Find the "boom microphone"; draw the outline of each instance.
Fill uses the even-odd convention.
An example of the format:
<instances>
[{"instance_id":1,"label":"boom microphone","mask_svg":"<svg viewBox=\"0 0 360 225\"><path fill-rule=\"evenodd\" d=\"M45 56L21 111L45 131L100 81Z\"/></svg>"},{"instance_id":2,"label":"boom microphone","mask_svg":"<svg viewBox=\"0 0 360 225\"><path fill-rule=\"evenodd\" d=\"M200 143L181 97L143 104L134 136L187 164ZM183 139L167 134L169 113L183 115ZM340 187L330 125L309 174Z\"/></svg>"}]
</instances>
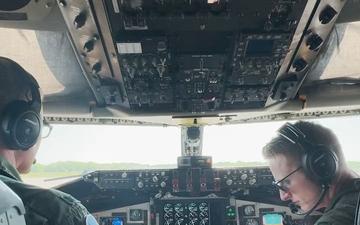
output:
<instances>
[{"instance_id":1,"label":"boom microphone","mask_svg":"<svg viewBox=\"0 0 360 225\"><path fill-rule=\"evenodd\" d=\"M329 188L329 186L327 185L322 185L321 188L322 190L320 196L318 200L312 208L305 212L299 212L300 208L301 209L299 205L297 205L294 203L290 202L288 205L288 206L293 214L304 216L306 217L313 212L316 208L322 201L325 196L326 193Z\"/></svg>"},{"instance_id":2,"label":"boom microphone","mask_svg":"<svg viewBox=\"0 0 360 225\"><path fill-rule=\"evenodd\" d=\"M288 206L293 214L297 214L300 209L300 206L295 204L296 203L290 202L288 205Z\"/></svg>"}]
</instances>

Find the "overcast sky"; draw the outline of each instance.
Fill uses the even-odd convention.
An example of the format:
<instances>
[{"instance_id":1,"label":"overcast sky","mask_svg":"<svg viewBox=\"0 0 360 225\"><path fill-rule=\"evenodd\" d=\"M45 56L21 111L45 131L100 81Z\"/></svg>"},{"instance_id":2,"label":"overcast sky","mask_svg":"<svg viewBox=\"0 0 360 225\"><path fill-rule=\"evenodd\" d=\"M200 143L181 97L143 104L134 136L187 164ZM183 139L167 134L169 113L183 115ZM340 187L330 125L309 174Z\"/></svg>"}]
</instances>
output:
<instances>
[{"instance_id":1,"label":"overcast sky","mask_svg":"<svg viewBox=\"0 0 360 225\"><path fill-rule=\"evenodd\" d=\"M132 162L150 164L176 164L176 159L181 153L181 147L180 128L176 127L151 127L129 126L91 125L55 125L51 135L43 141L38 154L37 159L39 163L47 164L58 161L75 161L107 163L114 162ZM204 128L203 155L211 155L214 162L257 161L263 161L261 154L261 148L266 143L275 135L275 131L285 122L268 122L264 123L259 123L234 125L212 126L208 126ZM345 117L315 120L315 121L333 129L339 138L345 153L347 160L360 161L360 151L357 143L360 138L360 117Z\"/></svg>"}]
</instances>

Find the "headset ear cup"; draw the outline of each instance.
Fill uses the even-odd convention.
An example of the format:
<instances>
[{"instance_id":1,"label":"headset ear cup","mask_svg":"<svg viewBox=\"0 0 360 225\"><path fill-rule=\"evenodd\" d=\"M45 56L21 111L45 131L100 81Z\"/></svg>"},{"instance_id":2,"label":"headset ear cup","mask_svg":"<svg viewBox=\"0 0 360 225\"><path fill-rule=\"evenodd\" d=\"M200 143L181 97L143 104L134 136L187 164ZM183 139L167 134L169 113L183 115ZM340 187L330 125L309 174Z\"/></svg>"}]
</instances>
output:
<instances>
[{"instance_id":1,"label":"headset ear cup","mask_svg":"<svg viewBox=\"0 0 360 225\"><path fill-rule=\"evenodd\" d=\"M6 106L2 115L1 120L1 131L3 135L5 144L7 145L7 147L13 150L27 150L33 146L37 141L39 137L41 130L42 123L41 118L38 112L32 108L30 104L24 101L13 101Z\"/></svg>"},{"instance_id":2,"label":"headset ear cup","mask_svg":"<svg viewBox=\"0 0 360 225\"><path fill-rule=\"evenodd\" d=\"M322 145L315 145L311 151L309 151L304 155L303 164L304 169L306 174L312 179L317 182L321 184L330 184L334 178L337 172L338 168L338 161L336 155L331 151Z\"/></svg>"},{"instance_id":3,"label":"headset ear cup","mask_svg":"<svg viewBox=\"0 0 360 225\"><path fill-rule=\"evenodd\" d=\"M337 173L338 169L338 160L336 154L327 146L320 144L315 144L308 141L306 135L297 127L289 123L287 123L278 130L278 134L285 139L293 144L298 146L302 152L302 167L304 171L308 178L314 181L319 184L324 184L326 185L331 184Z\"/></svg>"}]
</instances>

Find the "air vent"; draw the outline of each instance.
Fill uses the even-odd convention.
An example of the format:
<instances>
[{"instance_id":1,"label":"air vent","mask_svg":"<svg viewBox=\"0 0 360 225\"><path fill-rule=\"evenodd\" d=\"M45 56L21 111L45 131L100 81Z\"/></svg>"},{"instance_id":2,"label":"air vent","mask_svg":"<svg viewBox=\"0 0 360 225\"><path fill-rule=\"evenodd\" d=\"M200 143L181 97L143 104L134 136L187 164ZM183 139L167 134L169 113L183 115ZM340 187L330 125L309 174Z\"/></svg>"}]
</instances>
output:
<instances>
[{"instance_id":1,"label":"air vent","mask_svg":"<svg viewBox=\"0 0 360 225\"><path fill-rule=\"evenodd\" d=\"M332 7L328 5L320 14L319 17L320 22L323 24L327 24L334 18L337 13L337 11Z\"/></svg>"},{"instance_id":2,"label":"air vent","mask_svg":"<svg viewBox=\"0 0 360 225\"><path fill-rule=\"evenodd\" d=\"M296 60L295 61L293 64L293 68L294 68L296 72L300 72L304 70L308 64L304 59L300 58Z\"/></svg>"},{"instance_id":3,"label":"air vent","mask_svg":"<svg viewBox=\"0 0 360 225\"><path fill-rule=\"evenodd\" d=\"M310 50L315 51L319 49L323 42L323 40L319 35L315 34L311 34L308 38L306 42L306 44L309 48Z\"/></svg>"}]
</instances>

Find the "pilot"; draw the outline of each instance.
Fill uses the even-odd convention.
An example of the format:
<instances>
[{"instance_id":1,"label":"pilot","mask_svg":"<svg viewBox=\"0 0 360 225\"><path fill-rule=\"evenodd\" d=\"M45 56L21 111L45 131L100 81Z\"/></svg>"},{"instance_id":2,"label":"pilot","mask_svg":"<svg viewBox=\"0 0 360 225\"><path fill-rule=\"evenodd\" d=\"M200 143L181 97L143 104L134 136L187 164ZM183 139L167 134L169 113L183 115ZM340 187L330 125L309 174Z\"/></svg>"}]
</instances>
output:
<instances>
[{"instance_id":1,"label":"pilot","mask_svg":"<svg viewBox=\"0 0 360 225\"><path fill-rule=\"evenodd\" d=\"M98 224L94 218L80 202L68 194L52 189L45 189L23 183L19 174L29 172L32 165L35 161L35 157L41 140L42 117L40 92L39 87L35 79L20 66L16 62L0 56L0 165L0 179L10 187L23 200L26 212L25 217L27 225L57 225L69 225Z\"/></svg>"},{"instance_id":2,"label":"pilot","mask_svg":"<svg viewBox=\"0 0 360 225\"><path fill-rule=\"evenodd\" d=\"M357 179L358 175L348 168L339 142L335 134L329 129L318 124L304 121L299 121L294 124L287 123L278 130L278 135L271 140L263 149L263 154L268 163L275 180L274 184L279 190L281 200L289 202L289 207L293 213L307 216L315 210L322 212L322 216L317 220L316 225L354 225L355 208L357 204L359 192Z\"/></svg>"}]
</instances>

